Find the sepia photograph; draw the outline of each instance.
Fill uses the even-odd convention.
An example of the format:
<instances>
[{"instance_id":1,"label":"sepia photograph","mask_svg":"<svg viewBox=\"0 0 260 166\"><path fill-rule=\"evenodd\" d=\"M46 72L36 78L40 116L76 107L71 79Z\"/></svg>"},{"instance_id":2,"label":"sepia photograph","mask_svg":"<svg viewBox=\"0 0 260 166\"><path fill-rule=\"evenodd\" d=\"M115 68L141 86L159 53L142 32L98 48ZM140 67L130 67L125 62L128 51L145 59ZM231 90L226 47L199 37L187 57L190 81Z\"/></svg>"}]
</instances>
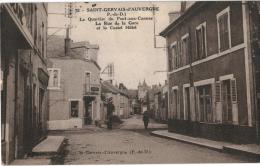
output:
<instances>
[{"instance_id":1,"label":"sepia photograph","mask_svg":"<svg viewBox=\"0 0 260 166\"><path fill-rule=\"evenodd\" d=\"M41 1L4 0L0 5L0 41L1 71L0 75L1 99L1 165L88 165L165 164L223 164L260 163L260 2L256 1L129 1Z\"/></svg>"}]
</instances>

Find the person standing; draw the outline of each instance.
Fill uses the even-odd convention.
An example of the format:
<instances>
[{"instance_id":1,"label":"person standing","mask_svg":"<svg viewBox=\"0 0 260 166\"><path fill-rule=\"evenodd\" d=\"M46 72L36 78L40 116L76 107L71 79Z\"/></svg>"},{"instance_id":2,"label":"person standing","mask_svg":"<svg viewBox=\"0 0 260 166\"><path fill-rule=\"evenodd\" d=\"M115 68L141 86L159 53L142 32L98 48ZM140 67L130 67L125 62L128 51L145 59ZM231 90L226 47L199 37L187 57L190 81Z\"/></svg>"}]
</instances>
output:
<instances>
[{"instance_id":1,"label":"person standing","mask_svg":"<svg viewBox=\"0 0 260 166\"><path fill-rule=\"evenodd\" d=\"M108 129L112 129L112 120L113 112L115 108L113 103L113 99L111 96L108 100L107 109L107 118L108 122L107 123L107 127Z\"/></svg>"},{"instance_id":2,"label":"person standing","mask_svg":"<svg viewBox=\"0 0 260 166\"><path fill-rule=\"evenodd\" d=\"M145 129L149 128L148 127L149 120L149 116L147 111L146 110L143 114L143 120Z\"/></svg>"}]
</instances>

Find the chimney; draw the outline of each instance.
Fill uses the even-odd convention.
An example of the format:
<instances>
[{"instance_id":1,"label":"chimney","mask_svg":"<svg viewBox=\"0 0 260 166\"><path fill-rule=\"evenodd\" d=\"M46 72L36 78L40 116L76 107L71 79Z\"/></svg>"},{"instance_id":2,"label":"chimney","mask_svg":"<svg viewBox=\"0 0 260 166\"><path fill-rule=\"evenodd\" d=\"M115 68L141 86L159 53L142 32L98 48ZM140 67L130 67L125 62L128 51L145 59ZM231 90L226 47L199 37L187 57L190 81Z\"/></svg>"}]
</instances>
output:
<instances>
[{"instance_id":1,"label":"chimney","mask_svg":"<svg viewBox=\"0 0 260 166\"><path fill-rule=\"evenodd\" d=\"M182 15L185 11L187 6L187 2L186 1L182 1L181 4L181 11L180 11Z\"/></svg>"},{"instance_id":2,"label":"chimney","mask_svg":"<svg viewBox=\"0 0 260 166\"><path fill-rule=\"evenodd\" d=\"M70 48L71 46L71 40L69 36L69 28L67 28L66 31L65 45L65 56L67 56Z\"/></svg>"},{"instance_id":3,"label":"chimney","mask_svg":"<svg viewBox=\"0 0 260 166\"><path fill-rule=\"evenodd\" d=\"M168 12L169 19L169 23L171 23L175 21L180 15L180 12L170 12L169 14Z\"/></svg>"},{"instance_id":4,"label":"chimney","mask_svg":"<svg viewBox=\"0 0 260 166\"><path fill-rule=\"evenodd\" d=\"M111 80L113 79L109 80L110 84L114 85L113 84L113 80Z\"/></svg>"}]
</instances>

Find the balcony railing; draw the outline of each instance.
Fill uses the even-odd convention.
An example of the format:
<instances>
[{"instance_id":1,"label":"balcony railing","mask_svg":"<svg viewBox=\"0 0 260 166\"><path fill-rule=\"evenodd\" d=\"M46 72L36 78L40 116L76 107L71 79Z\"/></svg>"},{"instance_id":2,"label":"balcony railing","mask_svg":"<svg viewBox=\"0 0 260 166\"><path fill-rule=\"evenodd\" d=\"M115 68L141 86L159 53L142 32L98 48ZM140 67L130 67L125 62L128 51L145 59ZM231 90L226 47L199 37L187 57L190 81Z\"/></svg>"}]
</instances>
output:
<instances>
[{"instance_id":1,"label":"balcony railing","mask_svg":"<svg viewBox=\"0 0 260 166\"><path fill-rule=\"evenodd\" d=\"M100 84L86 84L82 85L85 87L83 87L84 93L83 91L84 95L88 96L86 95L98 95L100 92Z\"/></svg>"}]
</instances>

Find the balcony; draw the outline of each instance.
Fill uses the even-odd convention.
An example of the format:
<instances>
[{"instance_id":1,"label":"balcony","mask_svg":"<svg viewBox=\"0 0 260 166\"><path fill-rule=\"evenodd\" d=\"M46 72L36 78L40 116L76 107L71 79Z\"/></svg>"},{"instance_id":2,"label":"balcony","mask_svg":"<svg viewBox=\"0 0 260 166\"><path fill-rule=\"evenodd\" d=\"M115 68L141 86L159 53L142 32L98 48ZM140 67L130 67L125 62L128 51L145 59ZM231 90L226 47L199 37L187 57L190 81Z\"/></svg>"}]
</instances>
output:
<instances>
[{"instance_id":1,"label":"balcony","mask_svg":"<svg viewBox=\"0 0 260 166\"><path fill-rule=\"evenodd\" d=\"M83 87L83 92L84 90L83 95L86 96L95 96L100 94L100 84L84 84Z\"/></svg>"}]
</instances>

